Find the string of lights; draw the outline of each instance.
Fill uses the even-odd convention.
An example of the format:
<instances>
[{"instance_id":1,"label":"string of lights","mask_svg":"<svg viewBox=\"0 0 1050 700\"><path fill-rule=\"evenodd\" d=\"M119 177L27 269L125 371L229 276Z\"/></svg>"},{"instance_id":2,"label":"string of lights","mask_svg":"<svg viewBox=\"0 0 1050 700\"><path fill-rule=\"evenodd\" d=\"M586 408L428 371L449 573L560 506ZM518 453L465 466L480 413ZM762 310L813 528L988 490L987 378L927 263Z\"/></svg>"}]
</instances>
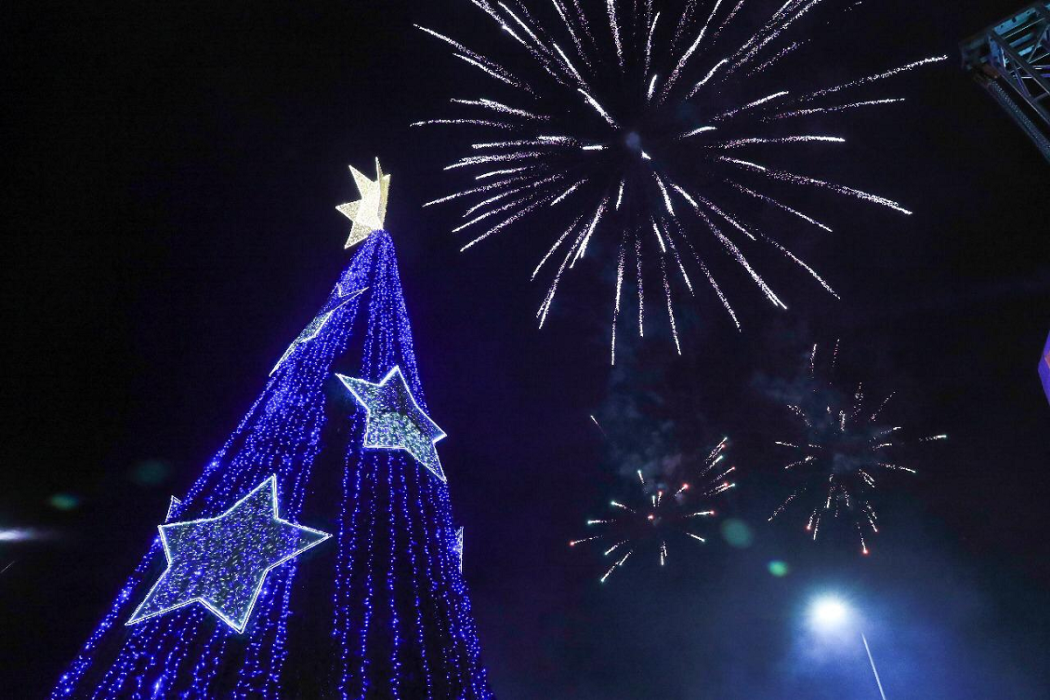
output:
<instances>
[{"instance_id":1,"label":"string of lights","mask_svg":"<svg viewBox=\"0 0 1050 700\"><path fill-rule=\"evenodd\" d=\"M357 386L382 386L384 377L395 382L401 403L384 407L405 412L385 434L399 440L429 421L391 237L378 229L366 237L316 317L282 357L257 400L185 495L172 501L164 527L220 517L262 485L272 484L279 497L280 518L314 532L332 534L332 539L273 566L264 578L249 613L227 625L207 606L193 602L127 624L166 569L165 544L157 537L52 693L52 698L288 698L295 697L490 698L460 561L447 488L430 432L429 451L419 459L420 441L374 446L367 438L369 410L335 375L353 377Z\"/></svg>"}]
</instances>

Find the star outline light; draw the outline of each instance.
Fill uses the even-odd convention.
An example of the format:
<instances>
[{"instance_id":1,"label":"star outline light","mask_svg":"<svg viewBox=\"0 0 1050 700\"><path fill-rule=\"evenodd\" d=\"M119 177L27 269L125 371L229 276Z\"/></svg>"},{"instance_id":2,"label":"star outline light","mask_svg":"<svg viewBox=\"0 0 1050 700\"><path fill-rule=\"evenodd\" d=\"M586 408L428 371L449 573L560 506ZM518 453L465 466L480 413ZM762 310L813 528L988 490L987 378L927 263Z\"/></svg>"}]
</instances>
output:
<instances>
[{"instance_id":1,"label":"star outline light","mask_svg":"<svg viewBox=\"0 0 1050 700\"><path fill-rule=\"evenodd\" d=\"M447 478L442 469L435 443L448 436L419 406L399 366L395 364L377 384L337 373L335 375L353 395L356 401L366 412L366 428L363 446L370 449L405 450L416 460L443 482L447 483ZM373 414L368 398L360 392L361 385L380 390L384 390L396 375L400 380L401 388L411 404L411 413L417 414L433 430L423 436L429 439L431 447L427 454L417 454L410 444L386 444L377 440L373 434ZM411 416L405 416L419 430L419 424L411 420Z\"/></svg>"},{"instance_id":2,"label":"star outline light","mask_svg":"<svg viewBox=\"0 0 1050 700\"><path fill-rule=\"evenodd\" d=\"M375 182L351 165L349 169L361 196L358 200L336 206L337 210L353 222L350 234L343 248L348 249L364 240L374 231L383 230L384 226L391 175L382 172L378 157L375 160L377 176Z\"/></svg>"},{"instance_id":3,"label":"star outline light","mask_svg":"<svg viewBox=\"0 0 1050 700\"><path fill-rule=\"evenodd\" d=\"M457 555L458 561L459 572L463 574L464 554L464 541L465 527L461 526L456 530L455 537L455 541L453 545L453 552Z\"/></svg>"},{"instance_id":4,"label":"star outline light","mask_svg":"<svg viewBox=\"0 0 1050 700\"><path fill-rule=\"evenodd\" d=\"M339 292L339 298L343 300L330 310L322 313L312 319L288 347L268 375L272 377L290 356L302 345L320 335L333 315L344 306L367 291L370 287L364 287L357 290L343 294L340 287Z\"/></svg>"},{"instance_id":5,"label":"star outline light","mask_svg":"<svg viewBox=\"0 0 1050 700\"><path fill-rule=\"evenodd\" d=\"M240 635L244 633L269 574L272 570L309 550L330 538L331 534L291 522L279 516L276 475L274 474L267 478L218 516L163 524L157 527L168 565L125 624L131 626L188 606L198 602ZM318 536L317 539L302 546L262 569L245 611L239 623L202 596L195 596L171 606L140 616L140 612L146 607L159 587L163 584L172 568L174 561L169 545L166 530L182 526L217 522L225 518L238 509L241 505L267 486L271 488L272 519L281 525L286 526Z\"/></svg>"}]
</instances>

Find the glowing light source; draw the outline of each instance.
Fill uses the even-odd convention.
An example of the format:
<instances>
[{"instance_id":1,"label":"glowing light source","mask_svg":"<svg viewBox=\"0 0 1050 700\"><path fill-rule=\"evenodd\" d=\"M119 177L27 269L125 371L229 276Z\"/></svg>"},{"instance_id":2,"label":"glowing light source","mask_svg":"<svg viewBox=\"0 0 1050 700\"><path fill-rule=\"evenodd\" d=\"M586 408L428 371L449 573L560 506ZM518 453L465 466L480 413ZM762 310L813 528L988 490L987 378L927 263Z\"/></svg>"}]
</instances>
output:
<instances>
[{"instance_id":1,"label":"glowing light source","mask_svg":"<svg viewBox=\"0 0 1050 700\"><path fill-rule=\"evenodd\" d=\"M30 528L14 528L10 529L0 529L0 542L19 542L37 540L43 537L42 533Z\"/></svg>"},{"instance_id":2,"label":"glowing light source","mask_svg":"<svg viewBox=\"0 0 1050 700\"><path fill-rule=\"evenodd\" d=\"M811 605L809 616L812 625L819 630L828 631L841 628L850 618L850 610L847 604L839 598L831 596L827 596L816 599Z\"/></svg>"},{"instance_id":3,"label":"glowing light source","mask_svg":"<svg viewBox=\"0 0 1050 700\"><path fill-rule=\"evenodd\" d=\"M330 534L292 523L279 517L276 477L272 475L219 516L162 525L158 527L168 566L126 624L132 625L198 602L239 633L244 631L268 573L276 567L328 539Z\"/></svg>"},{"instance_id":4,"label":"glowing light source","mask_svg":"<svg viewBox=\"0 0 1050 700\"><path fill-rule=\"evenodd\" d=\"M856 632L855 613L845 600L833 595L826 595L814 600L811 604L809 610L809 617L810 625L817 631L824 634L830 634L851 631ZM886 696L866 635L860 631L860 635L881 700L886 700Z\"/></svg>"}]
</instances>

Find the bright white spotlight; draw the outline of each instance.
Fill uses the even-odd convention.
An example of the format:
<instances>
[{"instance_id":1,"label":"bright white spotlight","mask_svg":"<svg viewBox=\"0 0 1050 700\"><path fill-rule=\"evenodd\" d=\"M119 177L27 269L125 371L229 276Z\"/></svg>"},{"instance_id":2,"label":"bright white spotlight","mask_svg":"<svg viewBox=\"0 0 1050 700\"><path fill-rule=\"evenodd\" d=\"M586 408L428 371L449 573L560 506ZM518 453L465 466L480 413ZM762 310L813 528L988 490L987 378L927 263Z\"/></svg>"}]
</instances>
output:
<instances>
[{"instance_id":1,"label":"bright white spotlight","mask_svg":"<svg viewBox=\"0 0 1050 700\"><path fill-rule=\"evenodd\" d=\"M831 630L842 626L849 617L849 607L840 599L832 597L823 597L815 601L811 606L810 617L812 624L816 627L823 630Z\"/></svg>"}]
</instances>

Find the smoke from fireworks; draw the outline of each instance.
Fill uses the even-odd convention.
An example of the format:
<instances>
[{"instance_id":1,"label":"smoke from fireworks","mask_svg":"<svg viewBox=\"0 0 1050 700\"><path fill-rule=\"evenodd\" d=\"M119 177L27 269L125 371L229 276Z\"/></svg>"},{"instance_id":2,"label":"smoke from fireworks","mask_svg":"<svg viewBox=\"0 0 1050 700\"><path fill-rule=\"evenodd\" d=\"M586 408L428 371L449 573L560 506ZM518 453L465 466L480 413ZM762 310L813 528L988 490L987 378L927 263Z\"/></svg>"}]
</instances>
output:
<instances>
[{"instance_id":1,"label":"smoke from fireworks","mask_svg":"<svg viewBox=\"0 0 1050 700\"><path fill-rule=\"evenodd\" d=\"M778 441L774 444L793 453L785 468L802 484L771 514L770 522L796 506L808 514L804 520L806 532L815 540L829 520L848 522L858 533L862 553L867 555L869 551L867 536L879 533L879 518L873 502L877 487L881 487L885 477L900 472L915 474L916 470L901 463L895 452L906 445L903 428L882 422L882 415L893 397L893 393L874 404L867 404L862 385L858 385L851 396L846 396L829 384L817 379L817 345L813 346L810 357L809 372L810 390L795 403L789 403L787 407L800 423L801 435L792 441ZM924 442L946 440L947 435L934 435L918 440ZM838 354L837 342L831 358L831 372L833 376Z\"/></svg>"},{"instance_id":2,"label":"smoke from fireworks","mask_svg":"<svg viewBox=\"0 0 1050 700\"><path fill-rule=\"evenodd\" d=\"M770 160L804 147L828 149L846 140L838 133L800 133L792 125L803 115L834 115L898 103L902 98L843 99L841 95L947 57L928 58L856 80L816 89L799 89L794 84L806 70L781 75L774 83L766 74L804 43L808 23L834 0L686 1L679 14L648 0L607 0L584 9L582 0L556 0L527 7L522 0L470 0L499 27L516 56L501 63L437 31L418 28L452 47L454 56L482 74L504 97L452 98L465 116L416 122L463 127L475 136L469 153L445 169L474 173L470 186L428 203L465 202L464 220L454 231L473 231L463 250L521 221L541 217L544 228L553 220L551 241L531 277L552 269L551 283L537 313L541 328L547 319L563 274L584 258L596 236L607 238L616 252L616 280L611 322L611 360L615 365L617 327L626 302L624 284L637 290L638 334L645 334L645 288L658 290L679 355L681 349L675 317L675 294L697 295L696 285L708 286L738 330L741 322L713 274L725 260L734 263L774 307L788 307L748 260L763 246L794 264L834 296L834 290L808 264L746 219L755 207L766 206L788 222L829 232L832 228L781 200L794 189L817 188L909 214L907 209L889 198L768 164Z\"/></svg>"},{"instance_id":3,"label":"smoke from fireworks","mask_svg":"<svg viewBox=\"0 0 1050 700\"><path fill-rule=\"evenodd\" d=\"M730 441L724 437L702 463L694 481L669 481L651 477L647 479L642 470L638 470L634 482L640 494L628 504L615 499L610 502L610 514L604 518L587 520L587 526L597 529L595 534L569 542L571 548L591 541L603 547L603 555L612 563L599 579L603 583L637 551L637 556L651 556L663 567L670 554L670 545L677 540L687 541L694 545L706 543L706 538L696 532L702 521L715 516L715 510L708 505L712 498L736 486L730 479L737 467L725 465L725 453Z\"/></svg>"}]
</instances>

